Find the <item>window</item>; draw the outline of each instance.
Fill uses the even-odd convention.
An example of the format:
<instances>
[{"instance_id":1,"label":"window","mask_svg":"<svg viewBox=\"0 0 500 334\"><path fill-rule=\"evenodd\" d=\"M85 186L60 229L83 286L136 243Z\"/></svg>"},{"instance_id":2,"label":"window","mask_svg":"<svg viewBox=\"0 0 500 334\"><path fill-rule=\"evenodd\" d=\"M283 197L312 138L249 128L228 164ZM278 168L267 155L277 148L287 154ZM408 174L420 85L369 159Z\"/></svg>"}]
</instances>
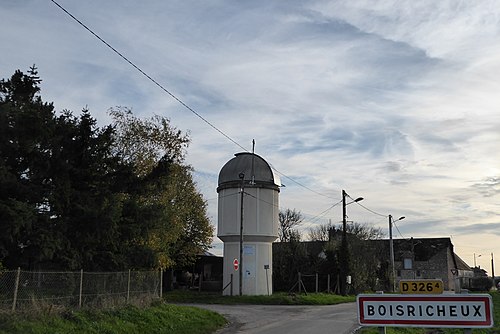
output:
<instances>
[{"instance_id":1,"label":"window","mask_svg":"<svg viewBox=\"0 0 500 334\"><path fill-rule=\"evenodd\" d=\"M410 258L405 258L404 261L404 269L412 269L412 259Z\"/></svg>"}]
</instances>

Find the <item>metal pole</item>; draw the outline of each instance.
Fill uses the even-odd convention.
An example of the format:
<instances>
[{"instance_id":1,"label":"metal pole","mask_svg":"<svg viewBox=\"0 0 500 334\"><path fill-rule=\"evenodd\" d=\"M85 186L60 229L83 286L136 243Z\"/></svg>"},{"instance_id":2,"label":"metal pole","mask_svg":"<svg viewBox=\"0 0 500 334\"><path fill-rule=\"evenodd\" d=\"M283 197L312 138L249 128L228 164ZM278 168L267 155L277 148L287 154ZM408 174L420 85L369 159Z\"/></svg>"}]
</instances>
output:
<instances>
[{"instance_id":1,"label":"metal pole","mask_svg":"<svg viewBox=\"0 0 500 334\"><path fill-rule=\"evenodd\" d=\"M395 268L394 249L393 243L392 226L392 215L389 215L389 229L390 251L391 269L392 283L393 287L392 291L395 292L396 290L396 281Z\"/></svg>"},{"instance_id":2,"label":"metal pole","mask_svg":"<svg viewBox=\"0 0 500 334\"><path fill-rule=\"evenodd\" d=\"M346 194L345 190L342 190L342 228L343 226L342 233L341 247L340 276L340 295L346 295L346 278L348 271L348 253L347 255L348 249L347 241L346 220L346 198L347 194Z\"/></svg>"},{"instance_id":3,"label":"metal pole","mask_svg":"<svg viewBox=\"0 0 500 334\"><path fill-rule=\"evenodd\" d=\"M266 279L267 293L268 297L270 295L269 291L269 287L268 272L269 266L267 265L263 266L265 267L266 275Z\"/></svg>"},{"instance_id":4,"label":"metal pole","mask_svg":"<svg viewBox=\"0 0 500 334\"><path fill-rule=\"evenodd\" d=\"M318 293L319 287L319 280L318 273L316 273L315 278L315 289L316 293Z\"/></svg>"},{"instance_id":5,"label":"metal pole","mask_svg":"<svg viewBox=\"0 0 500 334\"><path fill-rule=\"evenodd\" d=\"M493 283L495 286L495 281L494 266L494 260L493 251L491 254L491 270ZM496 286L495 287L496 289Z\"/></svg>"},{"instance_id":6,"label":"metal pole","mask_svg":"<svg viewBox=\"0 0 500 334\"><path fill-rule=\"evenodd\" d=\"M233 296L233 275L231 272L230 277L230 296Z\"/></svg>"},{"instance_id":7,"label":"metal pole","mask_svg":"<svg viewBox=\"0 0 500 334\"><path fill-rule=\"evenodd\" d=\"M242 286L243 276L243 237L244 203L244 173L240 173L239 176L241 180L241 186L240 209L240 230L239 251L240 255L239 264L239 295L242 296L243 284Z\"/></svg>"}]
</instances>

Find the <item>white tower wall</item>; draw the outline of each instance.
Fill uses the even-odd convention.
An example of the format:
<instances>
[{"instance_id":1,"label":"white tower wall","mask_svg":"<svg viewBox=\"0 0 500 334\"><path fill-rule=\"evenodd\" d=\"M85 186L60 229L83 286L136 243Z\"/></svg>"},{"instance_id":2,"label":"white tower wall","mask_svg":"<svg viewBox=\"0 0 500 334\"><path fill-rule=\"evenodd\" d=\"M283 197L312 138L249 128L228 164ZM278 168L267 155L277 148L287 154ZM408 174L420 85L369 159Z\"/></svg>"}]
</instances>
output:
<instances>
[{"instance_id":1,"label":"white tower wall","mask_svg":"<svg viewBox=\"0 0 500 334\"><path fill-rule=\"evenodd\" d=\"M240 270L242 277L242 295L261 295L272 294L272 243L278 235L279 195L279 181L272 172L271 168L261 157L248 153L240 153L223 167L219 176L218 199L218 236L224 243L223 287L225 287L232 281L232 295L239 295L240 279ZM243 180L243 241L242 245L243 255L240 260L240 231L242 219L241 194ZM239 269L235 270L233 262L236 258L240 264ZM231 295L231 288L227 287L223 292L224 295Z\"/></svg>"}]
</instances>

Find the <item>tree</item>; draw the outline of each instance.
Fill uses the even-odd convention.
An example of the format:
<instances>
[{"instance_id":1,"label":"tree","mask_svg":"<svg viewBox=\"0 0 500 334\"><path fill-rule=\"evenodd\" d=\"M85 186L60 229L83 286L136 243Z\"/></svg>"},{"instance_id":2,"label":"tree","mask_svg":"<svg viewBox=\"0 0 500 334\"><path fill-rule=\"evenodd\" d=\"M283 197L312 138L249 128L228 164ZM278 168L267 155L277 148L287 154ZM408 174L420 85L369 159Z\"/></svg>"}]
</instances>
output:
<instances>
[{"instance_id":1,"label":"tree","mask_svg":"<svg viewBox=\"0 0 500 334\"><path fill-rule=\"evenodd\" d=\"M59 269L114 270L129 268L156 268L188 263L198 254L209 247L213 231L206 214L206 205L191 177L191 167L183 164L189 138L170 125L168 120L160 117L144 120L136 119L128 109L112 112L115 122L100 129L88 110L84 110L77 118L69 110L56 115L52 103L42 102L36 68L32 67L27 75L17 70L10 79L0 81L0 222L0 262L7 267L39 267Z\"/></svg>"},{"instance_id":2,"label":"tree","mask_svg":"<svg viewBox=\"0 0 500 334\"><path fill-rule=\"evenodd\" d=\"M308 233L308 239L312 241L329 241L336 230L336 226L330 221L329 223L325 224L318 225L314 227L309 228Z\"/></svg>"},{"instance_id":3,"label":"tree","mask_svg":"<svg viewBox=\"0 0 500 334\"><path fill-rule=\"evenodd\" d=\"M197 255L208 249L212 239L213 227L210 223L206 213L206 203L197 189L191 175L192 167L183 164L189 140L188 136L171 126L168 119L158 116L143 120L133 116L129 108L116 108L110 110L115 130L115 150L124 160L132 164L136 174L141 180L141 190L137 195L136 200L138 204L138 208L142 207L151 214L142 217L144 225L143 233L139 243L153 251L156 255L155 265L164 268L169 268L175 265L182 266L191 263Z\"/></svg>"},{"instance_id":4,"label":"tree","mask_svg":"<svg viewBox=\"0 0 500 334\"><path fill-rule=\"evenodd\" d=\"M350 272L348 274L352 279L352 285L355 291L371 290L375 290L378 283L377 278L381 278L384 280L387 275L388 265L380 261L383 249L380 244L369 242L372 240L377 240L384 236L381 229L365 224L353 222L347 225L346 228L349 251ZM331 273L338 274L339 266L342 228L342 224L337 225L329 223L327 224L318 226L309 230L309 239L313 241L321 241L326 242L324 249L326 257L325 265L329 268Z\"/></svg>"},{"instance_id":5,"label":"tree","mask_svg":"<svg viewBox=\"0 0 500 334\"><path fill-rule=\"evenodd\" d=\"M301 225L304 219L300 211L287 209L283 211L280 210L279 215L278 238L280 242L287 242L293 240L300 241L300 234L296 228Z\"/></svg>"},{"instance_id":6,"label":"tree","mask_svg":"<svg viewBox=\"0 0 500 334\"><path fill-rule=\"evenodd\" d=\"M138 176L144 176L151 172L161 159L170 161L178 164L182 164L185 158L185 154L190 141L188 136L170 125L170 120L156 115L148 119L140 119L134 116L130 108L123 107L118 107L109 109L109 113L113 119L113 126L115 129L115 148L117 152L123 160L133 165Z\"/></svg>"},{"instance_id":7,"label":"tree","mask_svg":"<svg viewBox=\"0 0 500 334\"><path fill-rule=\"evenodd\" d=\"M27 75L17 70L9 80L0 80L0 222L0 258L7 267L17 261L29 265L28 258L30 253L41 258L46 254L61 248L61 244L57 240L57 235L43 232L49 228L48 198L51 190L48 161L50 157L50 139L55 127L53 105L43 102L39 94L40 90L36 69L33 65ZM41 252L31 252L33 245L37 240L33 238L35 229L39 231L38 239L44 238L47 245Z\"/></svg>"}]
</instances>

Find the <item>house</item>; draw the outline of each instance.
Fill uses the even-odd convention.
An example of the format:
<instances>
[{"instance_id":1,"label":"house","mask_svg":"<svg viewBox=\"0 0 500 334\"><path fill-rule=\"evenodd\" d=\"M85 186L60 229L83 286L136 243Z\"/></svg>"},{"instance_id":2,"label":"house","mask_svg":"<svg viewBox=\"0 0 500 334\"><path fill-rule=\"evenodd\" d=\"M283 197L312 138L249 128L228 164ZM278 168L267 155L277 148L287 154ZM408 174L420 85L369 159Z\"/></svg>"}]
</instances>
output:
<instances>
[{"instance_id":1,"label":"house","mask_svg":"<svg viewBox=\"0 0 500 334\"><path fill-rule=\"evenodd\" d=\"M473 270L454 252L454 248L450 238L412 238L408 239L393 239L394 251L394 259L396 278L396 286L400 280L415 279L442 279L445 290L455 290L455 279L458 277L463 284L464 278L473 277ZM389 240L381 240L384 244L384 248L388 248Z\"/></svg>"},{"instance_id":2,"label":"house","mask_svg":"<svg viewBox=\"0 0 500 334\"><path fill-rule=\"evenodd\" d=\"M454 251L454 247L450 238L412 238L408 239L393 239L396 282L397 287L400 280L417 279L442 279L445 290L455 290L455 279L459 280L462 288L469 288L473 271ZM283 251L291 248L285 243L273 243L274 274L277 283L289 287L295 278L294 275L298 272L309 274L317 272L321 276L331 275L332 286L338 282L338 255L334 249L338 247L340 240L340 235L331 234L330 241L312 241L300 242L294 247L295 251ZM353 276L353 283L355 290L390 290L393 285L389 283L390 271L390 244L389 239L368 240L355 240L349 236L350 242L350 272ZM294 257L293 261L283 258L283 254ZM330 257L326 255L330 248Z\"/></svg>"}]
</instances>

